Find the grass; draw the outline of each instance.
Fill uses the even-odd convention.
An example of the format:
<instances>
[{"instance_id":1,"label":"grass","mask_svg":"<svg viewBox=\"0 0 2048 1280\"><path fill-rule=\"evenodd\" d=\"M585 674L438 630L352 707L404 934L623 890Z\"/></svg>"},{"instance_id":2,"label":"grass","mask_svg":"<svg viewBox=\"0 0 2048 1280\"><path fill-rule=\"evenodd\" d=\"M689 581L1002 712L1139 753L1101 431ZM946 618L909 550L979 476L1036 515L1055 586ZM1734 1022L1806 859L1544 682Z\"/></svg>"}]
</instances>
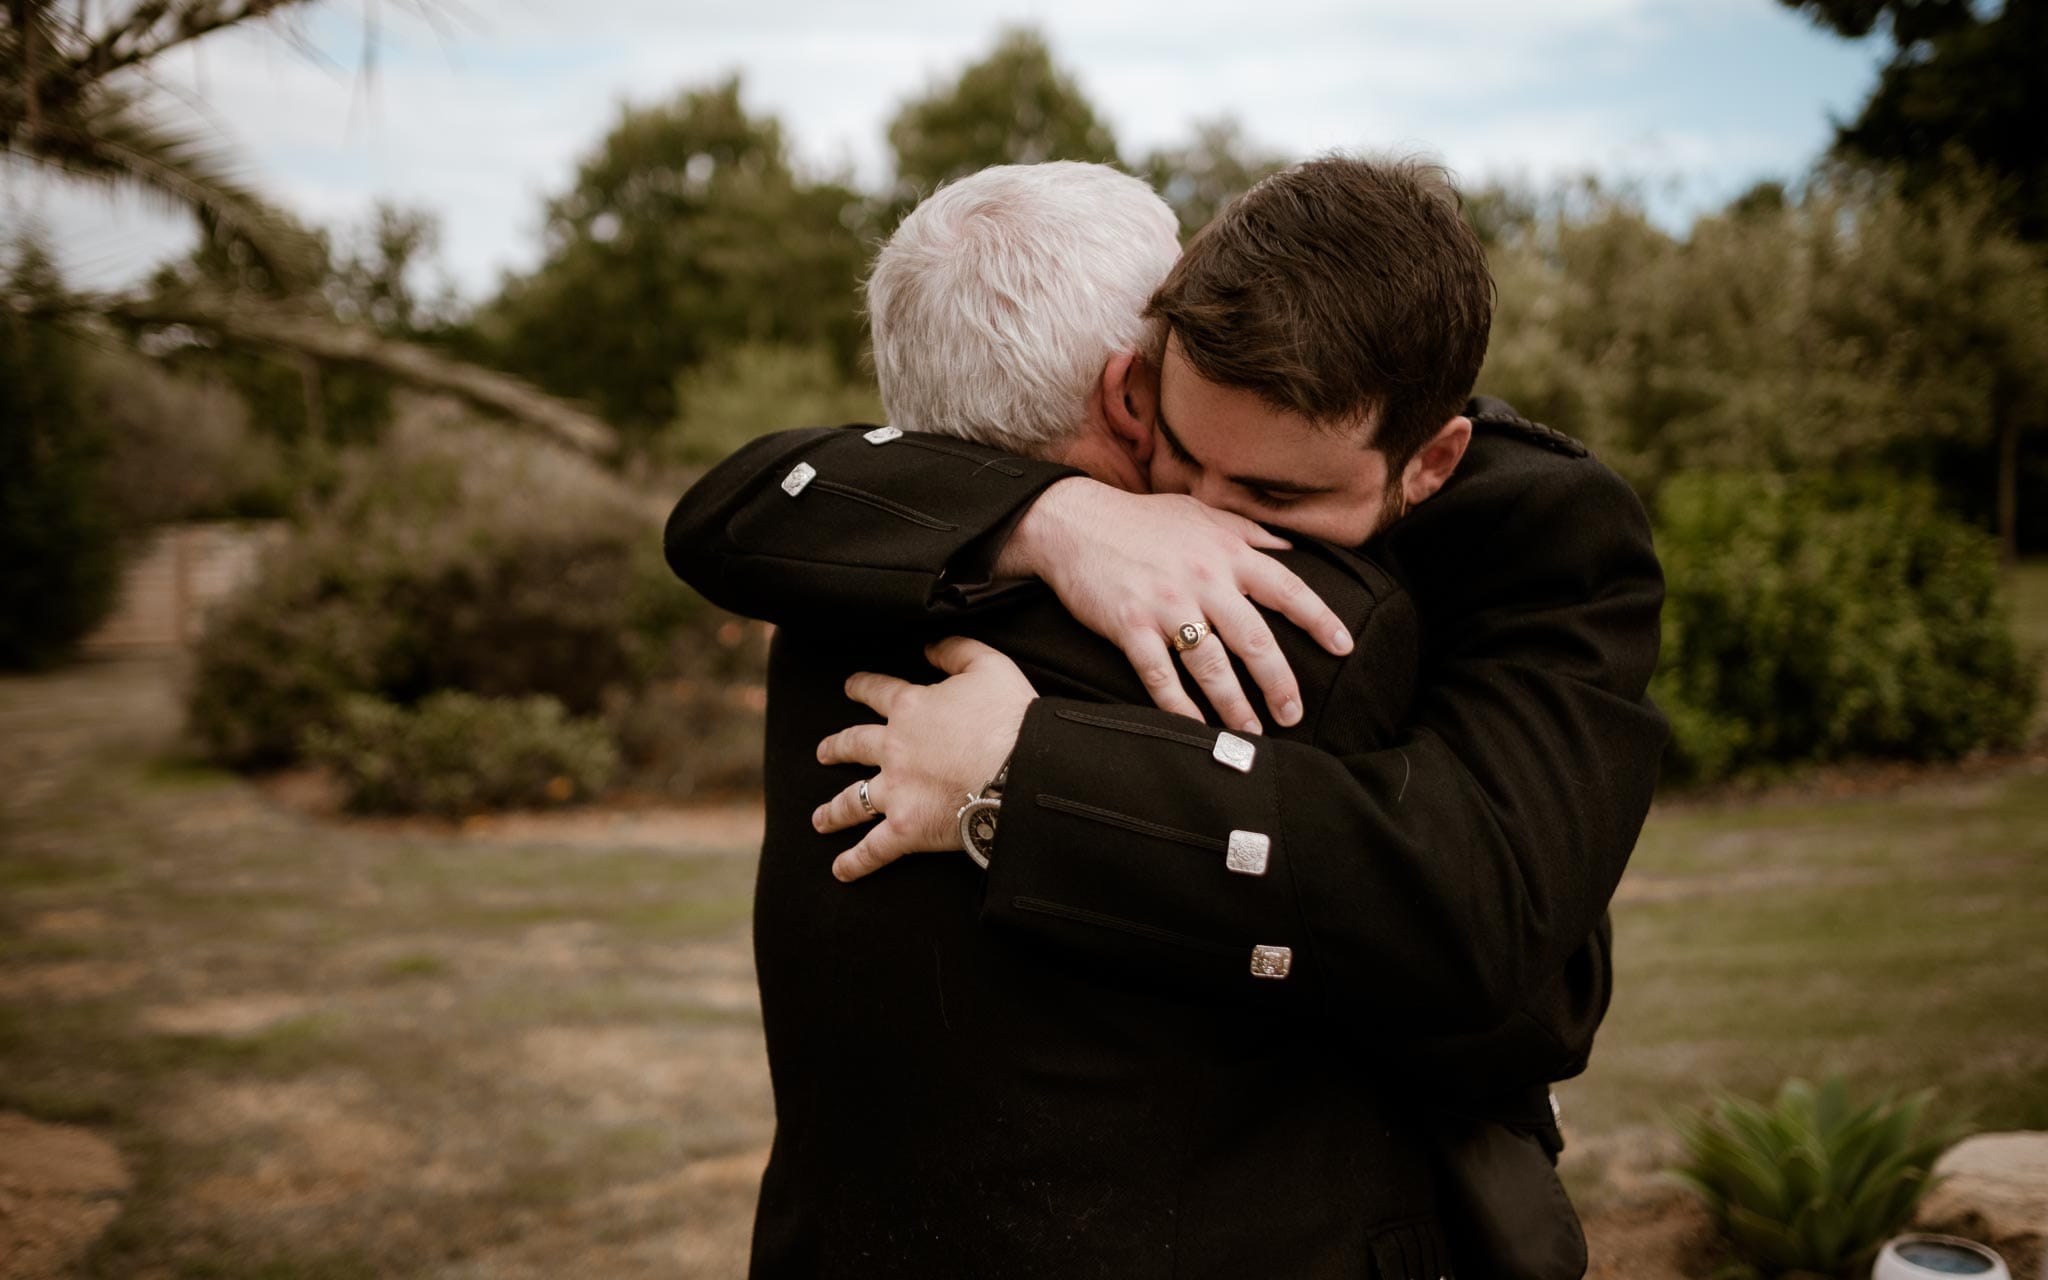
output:
<instances>
[{"instance_id":1,"label":"grass","mask_svg":"<svg viewBox=\"0 0 2048 1280\"><path fill-rule=\"evenodd\" d=\"M86 1261L86 1274L258 1277L719 1276L742 1273L760 1158L772 1130L747 929L753 850L704 844L687 831L661 847L606 845L600 822L497 841L425 824L319 822L280 807L255 788L180 760L170 671L136 660L0 681L0 832L0 1109L91 1127L119 1144L136 1177L121 1216ZM2048 765L1937 773L1885 795L1666 804L1653 815L1615 908L1617 993L1588 1074L1560 1088L1574 1140L1653 1125L1723 1089L1766 1097L1787 1076L1844 1073L1863 1090L1939 1086L1941 1112L1996 1127L2048 1126ZM2018 625L2048 648L2048 563L2023 567Z\"/></svg>"},{"instance_id":2,"label":"grass","mask_svg":"<svg viewBox=\"0 0 2048 1280\"><path fill-rule=\"evenodd\" d=\"M2010 572L2010 588L2013 607L2014 630L2021 643L2037 660L2048 658L2048 558L2037 558L2020 562ZM2042 695L2037 703L2033 727L2034 737L2048 736L2048 661L2044 661L2041 669Z\"/></svg>"},{"instance_id":3,"label":"grass","mask_svg":"<svg viewBox=\"0 0 2048 1280\"><path fill-rule=\"evenodd\" d=\"M181 757L172 669L133 659L0 682L0 833L0 1107L48 1122L86 1125L116 1142L135 1178L121 1215L84 1261L82 1275L259 1278L383 1276L723 1276L743 1271L755 1178L772 1127L747 938L754 850L678 841L675 848L611 847L598 835L493 842L441 825L323 823L280 807L248 783ZM716 1172L667 1185L703 1160Z\"/></svg>"},{"instance_id":4,"label":"grass","mask_svg":"<svg viewBox=\"0 0 2048 1280\"><path fill-rule=\"evenodd\" d=\"M1992 1128L2048 1128L2048 908L2048 771L2036 766L1989 777L1950 777L1887 796L1743 806L1667 806L1652 816L1615 909L1617 993L1587 1076L1560 1091L1581 1133L1652 1123L1718 1089L1766 1097L1786 1076L1842 1073L1867 1091L1937 1086L1942 1111Z\"/></svg>"}]
</instances>

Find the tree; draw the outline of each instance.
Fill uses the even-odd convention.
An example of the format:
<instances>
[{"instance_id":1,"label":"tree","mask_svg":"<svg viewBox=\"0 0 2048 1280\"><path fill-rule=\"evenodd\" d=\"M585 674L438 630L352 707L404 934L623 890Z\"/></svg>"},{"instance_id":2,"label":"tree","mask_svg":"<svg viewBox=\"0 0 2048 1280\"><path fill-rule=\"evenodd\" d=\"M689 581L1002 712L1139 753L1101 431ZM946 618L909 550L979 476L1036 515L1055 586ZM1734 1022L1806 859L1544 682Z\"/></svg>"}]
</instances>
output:
<instances>
[{"instance_id":1,"label":"tree","mask_svg":"<svg viewBox=\"0 0 2048 1280\"><path fill-rule=\"evenodd\" d=\"M2040 71L2048 56L2048 6L2029 0L1990 4L1977 0L1780 0L1845 37L1863 39L1882 27L1889 33L1895 51L1855 121L1838 125L1837 147L1844 155L1902 166L1914 191L1940 184L1958 157L2007 184L2005 204L2026 240L2048 241L2048 129L2048 79Z\"/></svg>"},{"instance_id":2,"label":"tree","mask_svg":"<svg viewBox=\"0 0 2048 1280\"><path fill-rule=\"evenodd\" d=\"M2001 456L2000 525L2011 548L2017 508L2013 479L2020 432L2048 416L2048 379L2037 354L2048 347L2048 264L2006 227L1986 186L1961 183L1908 198L1889 178L1843 173L1812 185L1798 200L1752 190L1719 216L1701 218L1683 241L1663 233L1627 200L1551 211L1497 246L1492 259L1502 298L1482 387L1584 436L1638 486L1650 491L1681 470L1708 468L1791 472L1875 466L1928 476L1955 452ZM1950 485L1957 509L1981 512L1981 480Z\"/></svg>"},{"instance_id":3,"label":"tree","mask_svg":"<svg viewBox=\"0 0 2048 1280\"><path fill-rule=\"evenodd\" d=\"M118 525L105 499L103 427L86 411L77 344L54 326L10 308L0 310L0 668L39 667L60 658L101 619L112 604L119 566ZM32 298L62 291L55 269L42 247L29 242L19 247L7 283L10 295Z\"/></svg>"},{"instance_id":4,"label":"tree","mask_svg":"<svg viewBox=\"0 0 2048 1280\"><path fill-rule=\"evenodd\" d=\"M441 234L438 216L425 209L410 209L380 200L368 224L345 235L333 252L322 294L342 323L365 323L384 336L411 340L432 337L450 324L458 307L451 287L443 276L433 294L424 292L418 277L440 248Z\"/></svg>"},{"instance_id":5,"label":"tree","mask_svg":"<svg viewBox=\"0 0 2048 1280\"><path fill-rule=\"evenodd\" d=\"M1068 74L1056 68L1044 38L1029 28L1006 31L987 58L966 68L954 84L934 86L924 97L907 102L890 123L887 136L897 164L891 225L919 199L942 183L999 164L1031 164L1057 160L1116 163L1119 154L1111 131Z\"/></svg>"},{"instance_id":6,"label":"tree","mask_svg":"<svg viewBox=\"0 0 2048 1280\"><path fill-rule=\"evenodd\" d=\"M1213 219L1223 206L1266 176L1286 166L1288 157L1263 149L1246 138L1239 122L1228 115L1195 123L1193 141L1179 148L1154 150L1139 170L1176 212L1184 236L1192 234Z\"/></svg>"},{"instance_id":7,"label":"tree","mask_svg":"<svg viewBox=\"0 0 2048 1280\"><path fill-rule=\"evenodd\" d=\"M53 0L10 0L0 11L0 153L82 182L132 191L194 216L202 232L198 264L218 268L181 281L160 281L151 294L102 296L53 291L30 295L10 286L0 303L41 323L55 317L86 323L112 320L126 326L175 325L189 337L282 353L299 366L309 387L318 381L315 363L339 358L396 379L454 393L553 431L580 448L606 450L614 443L611 428L510 378L376 335L346 330L318 294L326 261L321 242L234 175L230 157L197 128L171 123L171 99L151 90L147 74L155 59L226 29L276 19L310 8L314 0L130 0L105 6L60 4ZM432 0L403 0L407 7L425 8ZM309 410L320 398L309 389L305 398Z\"/></svg>"},{"instance_id":8,"label":"tree","mask_svg":"<svg viewBox=\"0 0 2048 1280\"><path fill-rule=\"evenodd\" d=\"M616 126L582 162L572 187L546 205L547 258L531 275L510 280L479 322L484 339L505 367L518 369L560 394L588 400L621 426L644 435L675 418L675 378L720 351L752 342L823 345L845 372L855 369L861 342L857 287L864 260L865 207L858 194L837 183L806 182L793 172L778 123L746 113L737 78L653 106L624 108Z\"/></svg>"},{"instance_id":9,"label":"tree","mask_svg":"<svg viewBox=\"0 0 2048 1280\"><path fill-rule=\"evenodd\" d=\"M312 248L300 230L234 177L225 156L202 135L166 124L131 87L138 71L163 54L226 28L262 19L305 4L308 0L183 0L140 0L92 25L86 5L71 13L53 0L11 0L0 15L0 150L80 179L130 190L197 217L211 238L241 244L269 275L280 282L308 283L313 267Z\"/></svg>"}]
</instances>

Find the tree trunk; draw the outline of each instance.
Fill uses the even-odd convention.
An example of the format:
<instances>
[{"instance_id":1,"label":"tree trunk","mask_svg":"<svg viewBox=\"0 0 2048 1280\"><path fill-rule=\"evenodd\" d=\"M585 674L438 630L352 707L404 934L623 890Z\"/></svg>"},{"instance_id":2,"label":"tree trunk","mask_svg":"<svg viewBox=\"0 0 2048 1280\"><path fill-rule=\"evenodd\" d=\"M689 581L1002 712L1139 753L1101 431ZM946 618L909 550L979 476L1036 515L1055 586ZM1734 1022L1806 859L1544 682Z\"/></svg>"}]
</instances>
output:
<instances>
[{"instance_id":1,"label":"tree trunk","mask_svg":"<svg viewBox=\"0 0 2048 1280\"><path fill-rule=\"evenodd\" d=\"M2008 567L2017 561L2017 515L2019 426L2016 413L2001 406L1998 425L1998 464L1997 517L2002 560Z\"/></svg>"},{"instance_id":2,"label":"tree trunk","mask_svg":"<svg viewBox=\"0 0 2048 1280\"><path fill-rule=\"evenodd\" d=\"M305 438L309 443L323 444L327 441L321 368L318 360L309 354L299 351L297 358L301 378L305 423Z\"/></svg>"}]
</instances>

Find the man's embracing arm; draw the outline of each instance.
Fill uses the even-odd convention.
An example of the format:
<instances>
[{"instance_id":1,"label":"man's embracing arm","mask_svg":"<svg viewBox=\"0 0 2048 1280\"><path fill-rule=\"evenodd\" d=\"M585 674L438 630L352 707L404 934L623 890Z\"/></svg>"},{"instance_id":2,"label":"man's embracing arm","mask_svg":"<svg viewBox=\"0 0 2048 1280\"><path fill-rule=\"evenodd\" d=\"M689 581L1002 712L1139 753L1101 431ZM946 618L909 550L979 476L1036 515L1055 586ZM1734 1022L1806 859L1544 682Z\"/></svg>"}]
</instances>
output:
<instances>
[{"instance_id":1,"label":"man's embracing arm","mask_svg":"<svg viewBox=\"0 0 2048 1280\"><path fill-rule=\"evenodd\" d=\"M1081 947L1092 935L1124 952L1149 926L1162 962L1208 971L1214 984L1311 990L1339 1018L1374 1022L1379 1014L1442 1033L1490 1028L1516 1016L1596 933L1647 813L1668 728L1645 694L1655 664L1662 583L1641 505L1614 474L1590 459L1560 460L1499 505L1475 489L1460 496L1459 536L1491 554L1469 560L1455 618L1425 618L1429 643L1416 702L1393 745L1353 746L1261 739L1246 771L1220 764L1215 731L1141 706L1107 708L1041 697L1024 716L1005 800L1005 824L983 911L992 924ZM1226 843L1235 831L1266 838L1263 876L1235 877L1223 858L1191 858L1179 832ZM1142 914L1163 867L1178 868L1197 913ZM1257 948L1286 948L1284 981L1260 973ZM1604 1000L1604 989L1552 997Z\"/></svg>"},{"instance_id":2,"label":"man's embracing arm","mask_svg":"<svg viewBox=\"0 0 2048 1280\"><path fill-rule=\"evenodd\" d=\"M1303 580L1262 551L1286 548L1287 540L1242 517L1205 506L1188 496L1134 496L1087 479L1071 467L1018 457L949 437L854 427L783 432L756 440L722 463L683 496L668 522L666 552L673 570L717 605L778 624L826 624L844 630L935 631L1003 598L1019 578L1040 577L1053 587L1071 612L1121 648L1157 706L1191 717L1201 714L1180 681L1182 664L1227 726L1257 731L1260 726L1228 654L1239 655L1279 725L1294 725L1302 714L1298 684L1257 604L1270 607L1339 656L1350 651L1351 634ZM1165 637L1196 618L1210 623L1217 639L1175 659ZM1085 536L1096 527L1119 527L1122 541ZM1090 595L1102 583L1117 583L1113 593Z\"/></svg>"},{"instance_id":3,"label":"man's embracing arm","mask_svg":"<svg viewBox=\"0 0 2048 1280\"><path fill-rule=\"evenodd\" d=\"M1048 486L1081 473L1070 467L1020 458L960 441L857 426L790 430L755 439L712 469L679 502L666 525L665 551L675 573L719 607L781 625L823 623L835 626L912 628L947 619L992 595L994 559L1009 528Z\"/></svg>"}]
</instances>

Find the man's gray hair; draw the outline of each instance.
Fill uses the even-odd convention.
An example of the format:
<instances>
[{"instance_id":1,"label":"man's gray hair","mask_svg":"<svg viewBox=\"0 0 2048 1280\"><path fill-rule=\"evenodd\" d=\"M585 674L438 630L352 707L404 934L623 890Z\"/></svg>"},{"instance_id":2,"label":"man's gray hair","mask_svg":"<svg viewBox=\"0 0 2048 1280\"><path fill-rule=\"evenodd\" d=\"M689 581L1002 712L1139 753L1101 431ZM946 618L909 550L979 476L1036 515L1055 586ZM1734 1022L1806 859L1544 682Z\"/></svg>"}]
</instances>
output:
<instances>
[{"instance_id":1,"label":"man's gray hair","mask_svg":"<svg viewBox=\"0 0 2048 1280\"><path fill-rule=\"evenodd\" d=\"M1177 222L1171 210L1146 183L1107 166L1067 162L988 168L940 188L910 212L879 253L865 288L876 371L889 422L902 429L941 432L1019 453L1040 454L1073 438L1084 425L1090 394L1110 357L1134 349L1156 357L1160 334L1142 312L1179 255Z\"/></svg>"}]
</instances>

